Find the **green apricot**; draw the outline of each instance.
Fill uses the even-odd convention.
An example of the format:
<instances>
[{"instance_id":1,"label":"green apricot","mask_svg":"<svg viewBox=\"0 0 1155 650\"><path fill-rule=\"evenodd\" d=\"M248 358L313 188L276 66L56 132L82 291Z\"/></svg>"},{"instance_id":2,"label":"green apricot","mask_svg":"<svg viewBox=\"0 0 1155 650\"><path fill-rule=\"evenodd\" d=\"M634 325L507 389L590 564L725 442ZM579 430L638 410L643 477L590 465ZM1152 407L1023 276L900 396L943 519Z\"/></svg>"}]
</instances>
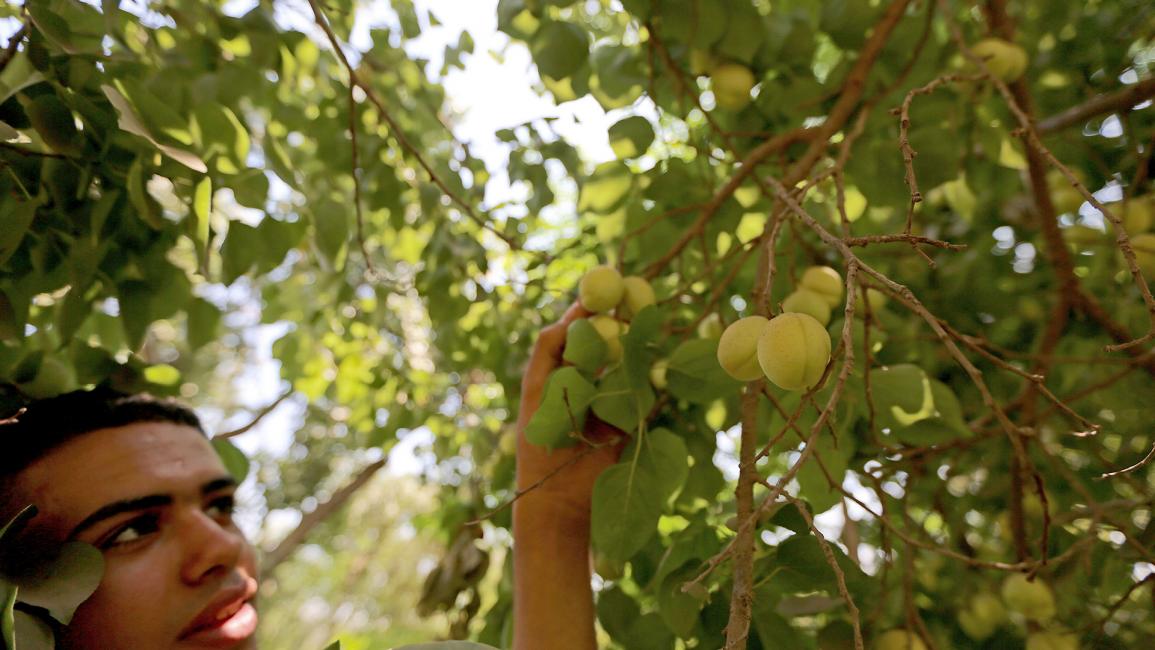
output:
<instances>
[{"instance_id":1,"label":"green apricot","mask_svg":"<svg viewBox=\"0 0 1155 650\"><path fill-rule=\"evenodd\" d=\"M843 280L836 270L828 266L813 266L806 269L799 282L800 286L816 293L823 297L832 309L838 306L841 301L843 293Z\"/></svg>"},{"instance_id":2,"label":"green apricot","mask_svg":"<svg viewBox=\"0 0 1155 650\"><path fill-rule=\"evenodd\" d=\"M1041 579L1029 580L1025 574L1013 574L1004 581L1001 590L1002 597L1008 608L1018 612L1028 619L1039 622L1045 622L1053 618L1056 611L1054 597L1049 587Z\"/></svg>"},{"instance_id":3,"label":"green apricot","mask_svg":"<svg viewBox=\"0 0 1155 650\"><path fill-rule=\"evenodd\" d=\"M609 266L599 266L587 272L582 278L579 284L579 301L584 308L592 312L599 313L606 312L617 306L622 299L625 291L623 279L617 270Z\"/></svg>"},{"instance_id":4,"label":"green apricot","mask_svg":"<svg viewBox=\"0 0 1155 650\"><path fill-rule=\"evenodd\" d=\"M784 313L773 319L765 328L757 343L757 359L767 378L776 385L786 390L806 390L812 388L821 378L831 355L831 342L828 332L818 321L809 315L797 313Z\"/></svg>"},{"instance_id":5,"label":"green apricot","mask_svg":"<svg viewBox=\"0 0 1155 650\"><path fill-rule=\"evenodd\" d=\"M758 361L758 350L760 338L770 323L765 317L755 315L743 318L733 323L722 332L717 351L717 356L720 366L732 377L740 381L752 381L760 378L762 374Z\"/></svg>"},{"instance_id":6,"label":"green apricot","mask_svg":"<svg viewBox=\"0 0 1155 650\"><path fill-rule=\"evenodd\" d=\"M796 313L803 313L811 316L820 322L824 327L829 324L831 316L831 307L823 296L802 287L790 294L782 303L783 312Z\"/></svg>"},{"instance_id":7,"label":"green apricot","mask_svg":"<svg viewBox=\"0 0 1155 650\"><path fill-rule=\"evenodd\" d=\"M716 104L719 108L730 111L738 111L745 107L751 100L750 93L756 82L755 78L751 70L742 64L734 63L724 63L715 67L711 72L712 87Z\"/></svg>"}]
</instances>

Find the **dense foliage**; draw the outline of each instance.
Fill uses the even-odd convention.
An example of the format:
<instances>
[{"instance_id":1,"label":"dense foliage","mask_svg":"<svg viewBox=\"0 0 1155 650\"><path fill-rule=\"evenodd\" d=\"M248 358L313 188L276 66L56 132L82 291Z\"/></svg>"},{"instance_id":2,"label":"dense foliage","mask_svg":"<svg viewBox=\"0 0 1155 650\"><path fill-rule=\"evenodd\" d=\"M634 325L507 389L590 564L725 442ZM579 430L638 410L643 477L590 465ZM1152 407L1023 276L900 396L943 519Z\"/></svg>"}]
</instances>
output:
<instances>
[{"instance_id":1,"label":"dense foliage","mask_svg":"<svg viewBox=\"0 0 1155 650\"><path fill-rule=\"evenodd\" d=\"M229 391L210 385L221 360L244 351L243 329L255 319L285 328L272 349L294 397L308 405L290 457L260 466L269 508L310 508L414 427L429 427L438 464L428 477L442 486L437 511L418 522L449 549L423 594L422 611L450 610L454 633L503 647L510 641L510 569L485 572L487 555L508 543L508 508L468 526L514 496L510 436L524 358L536 331L564 311L583 272L604 261L652 280L659 304L634 318L620 363L570 372L596 414L631 433L636 441L596 489L593 532L599 569L598 622L619 648L885 646L887 629L909 629L929 647L1039 647L1139 648L1155 644L1151 465L1136 466L1152 447L1155 306L1145 279L1155 277L1155 244L1141 236L1151 225L1155 17L1147 0L936 2L845 0L500 0L498 27L533 55L543 92L559 103L591 96L616 119L606 135L618 159L592 165L542 119L496 133L508 149L507 172L525 201L487 205L488 170L452 132L443 90L404 49L434 18L405 0L392 1L389 25L370 30L371 49L352 47L353 7L262 1L238 16L204 0L156 0L138 17L116 1L45 0L4 10L24 25L0 63L0 371L5 402L103 382L209 402ZM833 362L812 394L730 379L716 363L716 326L750 314L774 315L808 266L831 265L866 302L833 309ZM1013 572L1030 572L1054 591L1056 614L1031 618L987 606ZM1029 60L1021 80L995 81L965 48L991 35L1022 46ZM465 33L444 62L457 67L474 47ZM286 28L280 10L317 22L308 33ZM656 361L668 367L663 388L650 385Z\"/></svg>"}]
</instances>

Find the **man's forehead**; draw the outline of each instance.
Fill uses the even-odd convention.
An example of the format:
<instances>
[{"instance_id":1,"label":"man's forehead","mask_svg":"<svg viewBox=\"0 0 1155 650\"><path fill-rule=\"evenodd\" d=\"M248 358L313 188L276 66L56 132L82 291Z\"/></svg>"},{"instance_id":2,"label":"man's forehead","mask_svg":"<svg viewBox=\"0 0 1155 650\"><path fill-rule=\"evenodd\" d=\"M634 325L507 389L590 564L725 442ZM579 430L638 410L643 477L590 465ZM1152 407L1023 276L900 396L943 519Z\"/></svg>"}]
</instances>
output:
<instances>
[{"instance_id":1,"label":"man's forehead","mask_svg":"<svg viewBox=\"0 0 1155 650\"><path fill-rule=\"evenodd\" d=\"M198 494L203 484L226 473L222 463L203 434L190 426L166 422L139 422L128 425L93 431L74 438L39 459L21 473L18 483L20 490L39 507L46 518L59 519L62 526L84 517L92 510L114 501L158 494Z\"/></svg>"}]
</instances>

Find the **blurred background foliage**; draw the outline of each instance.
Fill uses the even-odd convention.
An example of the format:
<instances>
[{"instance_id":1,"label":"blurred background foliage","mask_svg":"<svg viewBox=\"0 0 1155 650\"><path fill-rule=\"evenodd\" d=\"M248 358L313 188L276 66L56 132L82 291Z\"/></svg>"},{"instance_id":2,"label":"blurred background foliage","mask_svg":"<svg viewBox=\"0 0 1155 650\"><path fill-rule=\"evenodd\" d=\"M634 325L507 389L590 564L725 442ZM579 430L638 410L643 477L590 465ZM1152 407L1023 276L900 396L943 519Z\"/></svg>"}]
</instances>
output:
<instances>
[{"instance_id":1,"label":"blurred background foliage","mask_svg":"<svg viewBox=\"0 0 1155 650\"><path fill-rule=\"evenodd\" d=\"M662 326L637 341L639 360L670 359L669 391L648 426L665 428L658 468L684 478L642 516L636 547L598 549L613 560L597 579L602 640L623 648L719 647L732 580L725 569L705 580L708 599L683 594L679 587L730 539L740 387L711 365L716 343L698 327L711 312L727 323L750 313L757 268L752 256L775 207L753 179L719 195L746 156L773 135L821 129L889 3L865 0L500 0L494 9L506 52L478 52L468 31L444 49L440 69L406 50L452 6L412 2L39 1L0 7L11 40L0 71L0 393L6 409L21 400L97 383L183 397L254 456L250 527L276 565L265 578L264 637L269 647L317 647L340 634L346 647L380 647L442 635L509 645L508 509L474 527L462 526L512 498L511 430L525 356L537 330L564 311L583 272L604 260L653 278ZM996 593L1005 575L978 563L1017 560L1008 513L1017 512L1037 557L1043 519L1040 503L1012 505L1012 453L975 386L923 321L893 299L854 331L858 359L817 464L803 467L795 494L808 503L844 564L868 637L918 618L937 647L1022 647L1030 625L1014 620L976 641L957 621L973 594ZM988 84L971 82L915 99L910 113L914 168L927 199L915 212L915 233L968 246L963 252L924 247L934 268L907 244L855 248L861 259L911 289L937 317L1023 371L1031 368L1061 289L1025 174L1027 159L1008 105ZM1152 444L1151 359L1102 352L1116 332L1076 312L1054 348L1046 386L1103 430L1091 437L1058 409L1010 410L1046 488L1051 515L1047 552L1069 558L1042 573L1057 593L1061 623L1088 647L1137 648L1153 644L1150 467L1105 481L1098 476L1140 460ZM851 128L862 128L843 171L850 231L859 237L901 232L909 204L895 114L909 90L965 66L939 4L908 3L866 77L863 100L819 160L831 166ZM1030 62L1026 75L1039 119L1151 80L1155 11L1143 0L1060 3L1026 0L1007 3ZM438 79L476 57L502 56L521 47L531 52L533 88L556 104L591 98L611 117L604 137L614 157L592 160L546 116L493 132L505 157L499 175L454 132L458 116ZM760 533L753 647L846 648L847 615L817 542L800 518L780 510ZM1045 142L1105 202L1149 203L1154 117L1148 92L1132 104L1045 132ZM1083 202L1058 216L1077 278L1122 331L1141 336L1149 317L1099 212ZM787 219L777 242L772 305L790 293L802 268L843 262L800 221ZM708 73L722 62L742 64L759 84L748 105L718 108ZM804 431L818 411L774 388L760 415L760 438L767 442L796 407ZM979 354L970 354L1000 405L1017 400L1025 380ZM827 175L807 193L803 207L831 231L839 229L836 186ZM293 432L281 448L244 444L248 422L286 410L279 423ZM924 393L937 403L934 417L911 423L874 420ZM979 7L951 2L948 13L972 43L989 31ZM810 144L802 137L763 162L758 172L779 178ZM781 476L798 455L790 436L758 466L763 477ZM383 458L404 441L420 479L378 472ZM839 487L881 510L923 546L904 544ZM354 90L320 23L330 26L362 85ZM679 243L715 195L714 213L690 246Z\"/></svg>"}]
</instances>

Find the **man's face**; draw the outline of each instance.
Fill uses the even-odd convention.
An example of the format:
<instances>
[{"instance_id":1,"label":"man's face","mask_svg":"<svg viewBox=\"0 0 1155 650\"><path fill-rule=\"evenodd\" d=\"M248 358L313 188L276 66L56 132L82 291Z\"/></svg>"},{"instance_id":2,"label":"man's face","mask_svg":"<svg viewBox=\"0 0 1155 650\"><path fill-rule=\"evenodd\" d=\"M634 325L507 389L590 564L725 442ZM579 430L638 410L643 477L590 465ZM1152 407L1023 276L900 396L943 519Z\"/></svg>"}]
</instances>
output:
<instances>
[{"instance_id":1,"label":"man's face","mask_svg":"<svg viewBox=\"0 0 1155 650\"><path fill-rule=\"evenodd\" d=\"M66 648L135 649L254 648L257 617L253 604L257 583L254 551L232 521L234 483L208 441L196 429L178 424L148 422L90 432L58 447L19 475L18 491L40 510L31 523L36 533L57 541L75 540L92 544L103 553L106 568L99 588L77 611L62 640Z\"/></svg>"}]
</instances>

